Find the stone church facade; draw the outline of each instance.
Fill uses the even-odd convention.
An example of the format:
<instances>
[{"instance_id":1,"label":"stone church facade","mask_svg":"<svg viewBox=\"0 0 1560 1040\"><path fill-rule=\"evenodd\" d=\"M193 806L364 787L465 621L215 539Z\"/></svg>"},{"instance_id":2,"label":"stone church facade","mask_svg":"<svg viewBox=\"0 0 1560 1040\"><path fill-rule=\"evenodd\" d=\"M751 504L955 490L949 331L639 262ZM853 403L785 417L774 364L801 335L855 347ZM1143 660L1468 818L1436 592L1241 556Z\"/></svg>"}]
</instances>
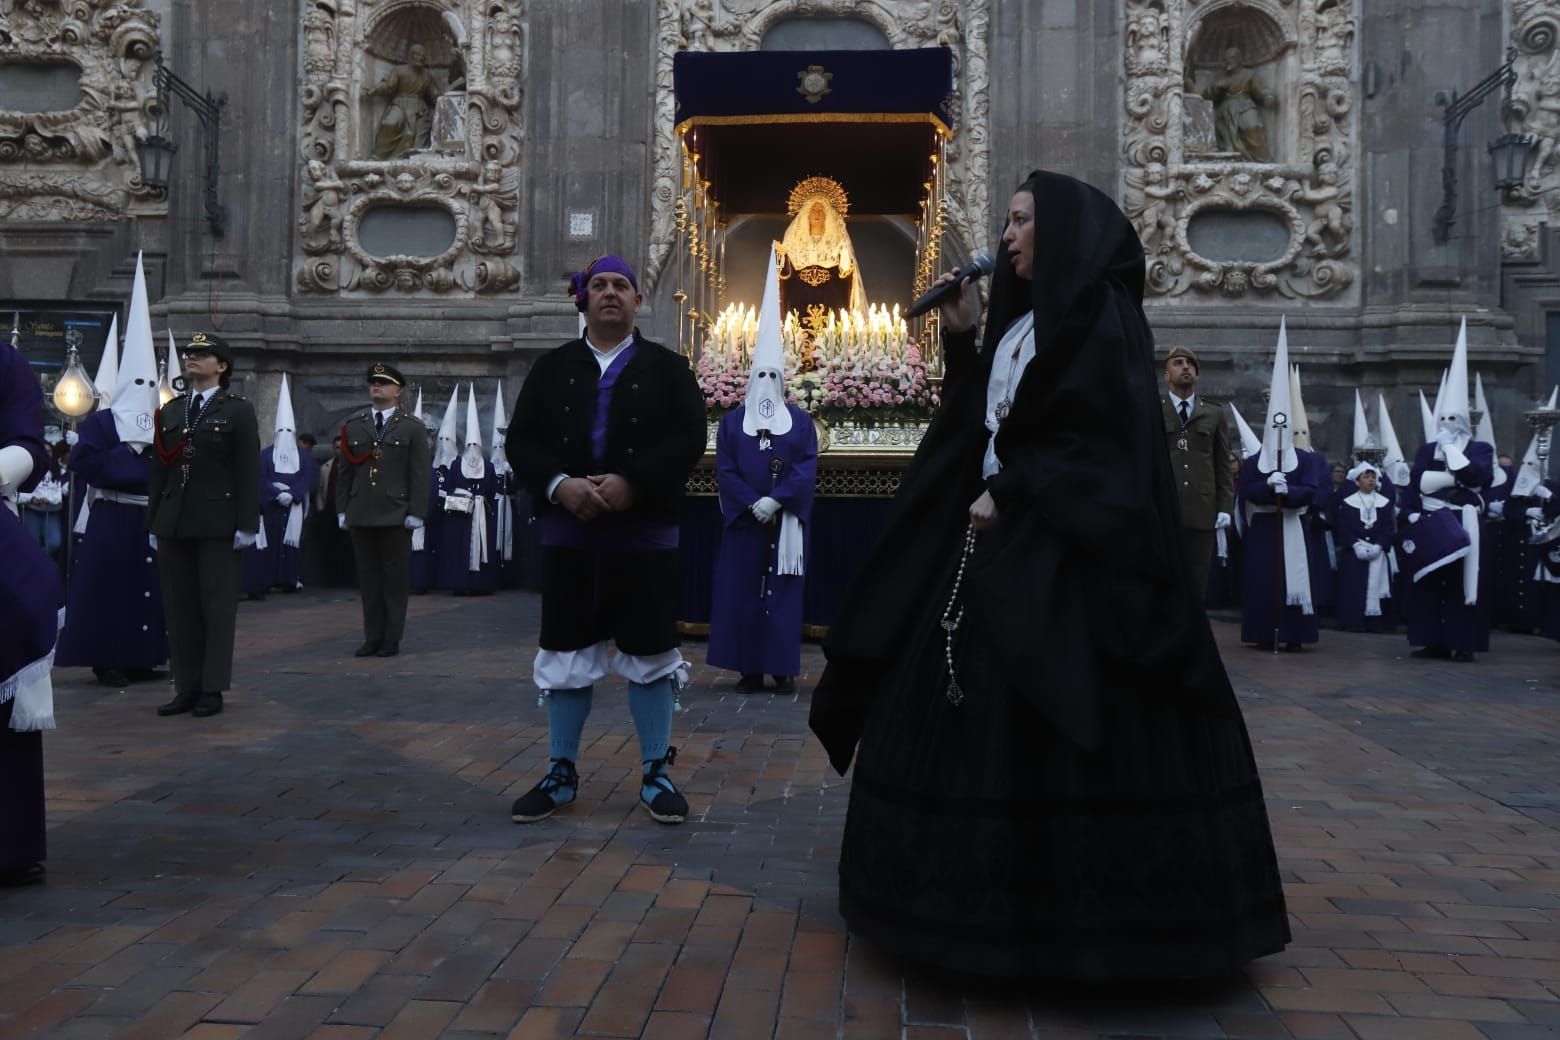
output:
<instances>
[{"instance_id":1,"label":"stone church facade","mask_svg":"<svg viewBox=\"0 0 1560 1040\"><path fill-rule=\"evenodd\" d=\"M1280 316L1286 316L1318 447L1337 459L1348 453L1353 389L1385 392L1407 448L1417 444L1417 390L1433 393L1461 316L1469 317L1472 366L1483 374L1502 451L1527 442L1519 412L1560 376L1560 261L1548 210L1560 187L1560 0L775 0L628 0L566 4L541 0L295 0L275 5L206 0L0 0L0 307L36 314L124 306L137 249L146 253L158 332L216 328L238 348L244 385L265 410L282 372L290 373L301 426L327 431L361 398L361 373L372 359L395 359L437 410L457 383L474 382L486 402L499 378L511 399L535 354L575 334L566 276L599 252L622 252L644 272L646 334L672 339L680 166L671 65L677 52L950 47L954 70L944 257L956 260L992 244L1011 188L1036 165L1072 173L1115 195L1138 229L1148 255L1149 311L1161 349L1184 343L1202 355L1205 392L1234 401L1255 422ZM152 72L159 49L171 69L203 91L226 94L218 192L227 219L219 238L205 217L200 126L176 101L165 117L180 148L166 193L142 184L135 144L160 125ZM1512 99L1493 96L1463 123L1455 159L1457 215L1445 243L1433 234L1446 154L1440 103L1500 68L1514 47ZM1534 134L1532 167L1521 186L1497 194L1485 144L1506 128Z\"/></svg>"}]
</instances>

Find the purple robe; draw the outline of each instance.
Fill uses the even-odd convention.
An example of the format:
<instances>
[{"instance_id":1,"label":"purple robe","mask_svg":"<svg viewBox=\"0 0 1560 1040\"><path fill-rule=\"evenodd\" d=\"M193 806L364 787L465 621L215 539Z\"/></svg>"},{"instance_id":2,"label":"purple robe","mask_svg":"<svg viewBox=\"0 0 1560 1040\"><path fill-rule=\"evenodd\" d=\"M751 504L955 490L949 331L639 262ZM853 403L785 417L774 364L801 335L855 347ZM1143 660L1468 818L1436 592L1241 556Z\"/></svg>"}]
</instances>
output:
<instances>
[{"instance_id":1,"label":"purple robe","mask_svg":"<svg viewBox=\"0 0 1560 1040\"><path fill-rule=\"evenodd\" d=\"M443 501L440 493L442 468L435 467L429 485L429 503L425 519L422 549L413 549L410 555L410 592L417 595L425 594L433 586L437 550L443 527Z\"/></svg>"},{"instance_id":2,"label":"purple robe","mask_svg":"<svg viewBox=\"0 0 1560 1040\"><path fill-rule=\"evenodd\" d=\"M57 567L27 534L20 519L0 503L0 592L0 692L0 822L0 870L20 869L45 860L46 850L44 779L41 731L17 732L11 728L14 688L26 669L45 668L56 643L59 610L65 599ZM0 342L0 447L23 446L33 458L32 472L17 490L32 490L48 469L48 457L42 437L43 398L39 382L24 358L7 343Z\"/></svg>"},{"instance_id":3,"label":"purple robe","mask_svg":"<svg viewBox=\"0 0 1560 1040\"><path fill-rule=\"evenodd\" d=\"M498 479L491 462L483 459L483 475L474 479L463 476L461 459L457 458L447 466L436 469L434 486L439 499L441 520L434 564L435 584L439 588L468 593L487 593L496 590L498 578L498 555L495 542L497 522L496 499ZM444 508L445 498L462 489L482 498L486 522L487 561L476 572L470 569L473 514L450 511Z\"/></svg>"},{"instance_id":4,"label":"purple robe","mask_svg":"<svg viewBox=\"0 0 1560 1040\"><path fill-rule=\"evenodd\" d=\"M713 666L751 675L796 676L800 670L800 645L805 575L777 575L780 514L769 524L761 524L749 510L753 503L766 495L779 501L785 511L801 519L804 545L804 570L810 565L811 511L815 488L818 445L811 417L797 406L787 405L793 420L789 433L771 438L772 451L761 451L759 438L742 432L744 405L723 417L717 437L716 466L724 527L716 558L707 660ZM770 468L776 460L781 464L778 475Z\"/></svg>"},{"instance_id":5,"label":"purple robe","mask_svg":"<svg viewBox=\"0 0 1560 1040\"><path fill-rule=\"evenodd\" d=\"M1377 508L1373 522L1366 525L1361 510L1350 504L1347 498L1338 500L1334 516L1334 528L1338 558L1338 588L1336 608L1339 623L1344 629L1377 632L1385 631L1390 624L1391 599L1381 599L1381 614L1373 617L1366 614L1367 582L1371 561L1359 560L1353 549L1356 542L1366 542L1383 548L1383 566L1390 566L1388 554L1393 547L1396 528L1395 510L1391 493L1381 494L1386 503Z\"/></svg>"},{"instance_id":6,"label":"purple robe","mask_svg":"<svg viewBox=\"0 0 1560 1040\"><path fill-rule=\"evenodd\" d=\"M155 668L168 661L168 645L156 556L146 531L146 505L98 497L91 505L86 530L73 548L65 629L61 633L56 660L57 665L118 669ZM90 488L113 495L146 496L154 450L149 444L138 453L120 440L111 411L101 410L89 416L78 428L79 439L70 456L70 469L76 476L78 498Z\"/></svg>"},{"instance_id":7,"label":"purple robe","mask_svg":"<svg viewBox=\"0 0 1560 1040\"><path fill-rule=\"evenodd\" d=\"M1465 602L1463 568L1461 561L1439 568L1415 582L1405 611L1408 641L1413 646L1469 653L1487 651L1489 646L1489 628L1477 603L1470 605ZM1407 512L1422 511L1424 498L1432 497L1453 507L1473 505L1483 512L1483 497L1492 483L1495 458L1493 446L1473 440L1464 450L1469 465L1456 473L1456 485L1428 497L1420 491L1422 476L1428 472L1447 472L1447 462L1435 458L1436 444L1424 444L1416 455L1409 488Z\"/></svg>"},{"instance_id":8,"label":"purple robe","mask_svg":"<svg viewBox=\"0 0 1560 1040\"><path fill-rule=\"evenodd\" d=\"M265 529L267 546L263 549L256 547L245 551L243 590L248 595L262 595L270 588L276 587L292 592L299 583L302 530L298 547L284 545L284 538L291 505L283 506L277 499L283 490L290 494L293 502L303 504L306 520L317 464L307 453L300 451L299 471L291 474L277 474L274 462L274 445L262 449L260 467L260 519ZM285 489L276 488L277 483L285 484Z\"/></svg>"},{"instance_id":9,"label":"purple robe","mask_svg":"<svg viewBox=\"0 0 1560 1040\"><path fill-rule=\"evenodd\" d=\"M1242 641L1270 647L1274 639L1274 603L1287 595L1284 588L1275 589L1275 581L1283 582L1281 562L1277 554L1278 516L1277 512L1255 512L1249 515L1242 547ZM1317 469L1310 461L1314 454L1297 449L1298 465L1287 474L1288 491L1285 497L1285 513L1310 508L1320 490L1314 481ZM1319 620L1315 613L1306 616L1300 606L1282 605L1279 618L1277 639L1282 644L1311 644L1319 641ZM1277 501L1273 489L1267 484L1268 476L1258 470L1258 455L1244 461L1235 490L1247 506L1272 509Z\"/></svg>"}]
</instances>

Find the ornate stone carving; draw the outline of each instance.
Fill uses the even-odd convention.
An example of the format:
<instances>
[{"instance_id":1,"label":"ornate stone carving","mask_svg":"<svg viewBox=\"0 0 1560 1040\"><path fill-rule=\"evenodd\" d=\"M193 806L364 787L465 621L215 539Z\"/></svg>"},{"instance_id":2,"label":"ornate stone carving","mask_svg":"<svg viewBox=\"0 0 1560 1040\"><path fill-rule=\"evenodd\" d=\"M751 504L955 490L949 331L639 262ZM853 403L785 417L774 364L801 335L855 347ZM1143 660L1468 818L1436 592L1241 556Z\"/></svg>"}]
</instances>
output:
<instances>
[{"instance_id":1,"label":"ornate stone carving","mask_svg":"<svg viewBox=\"0 0 1560 1040\"><path fill-rule=\"evenodd\" d=\"M1149 295L1194 300L1232 297L1331 298L1350 289L1358 274L1352 210L1356 130L1351 75L1356 18L1352 0L1126 0L1124 51L1123 205L1145 244ZM1258 223L1284 232L1283 245L1267 248L1256 234L1248 240L1232 230ZM1190 233L1199 214L1225 222L1205 237Z\"/></svg>"},{"instance_id":2,"label":"ornate stone carving","mask_svg":"<svg viewBox=\"0 0 1560 1040\"><path fill-rule=\"evenodd\" d=\"M302 62L300 172L302 185L295 281L302 293L341 295L477 295L511 291L520 279L512 258L517 240L519 164L523 145L521 106L526 44L526 9L521 0L306 0L300 23ZM435 206L448 212L455 228L455 242L436 256L376 255L365 249L359 235L363 216L378 206L412 209Z\"/></svg>"},{"instance_id":3,"label":"ornate stone carving","mask_svg":"<svg viewBox=\"0 0 1560 1040\"><path fill-rule=\"evenodd\" d=\"M1560 0L1510 0L1511 41L1519 48L1514 67L1518 77L1513 93L1510 130L1531 133L1536 141L1524 184L1506 193L1503 208L1504 223L1503 254L1506 259L1517 260L1536 258L1539 240L1538 228L1550 221L1550 212L1560 200L1560 77Z\"/></svg>"},{"instance_id":4,"label":"ornate stone carving","mask_svg":"<svg viewBox=\"0 0 1560 1040\"><path fill-rule=\"evenodd\" d=\"M166 196L148 189L141 181L136 142L145 138L156 104L150 61L158 46L159 15L142 7L142 0L0 0L0 65L72 66L79 71L79 102L63 111L21 111L7 108L4 93L0 93L0 217L65 221L115 219L165 210ZM18 166L26 172L16 177L6 172Z\"/></svg>"},{"instance_id":5,"label":"ornate stone carving","mask_svg":"<svg viewBox=\"0 0 1560 1040\"><path fill-rule=\"evenodd\" d=\"M954 54L956 133L947 150L949 225L967 254L986 247L991 221L988 179L990 170L988 38L990 11L987 3L964 4L951 0L657 0L658 18L650 253L645 275L646 287L653 286L667 263L676 240L676 207L681 159L675 133L675 102L672 79L673 60L678 50L723 51L757 50L767 29L786 18L811 15L858 18L878 28L894 48L949 46Z\"/></svg>"}]
</instances>

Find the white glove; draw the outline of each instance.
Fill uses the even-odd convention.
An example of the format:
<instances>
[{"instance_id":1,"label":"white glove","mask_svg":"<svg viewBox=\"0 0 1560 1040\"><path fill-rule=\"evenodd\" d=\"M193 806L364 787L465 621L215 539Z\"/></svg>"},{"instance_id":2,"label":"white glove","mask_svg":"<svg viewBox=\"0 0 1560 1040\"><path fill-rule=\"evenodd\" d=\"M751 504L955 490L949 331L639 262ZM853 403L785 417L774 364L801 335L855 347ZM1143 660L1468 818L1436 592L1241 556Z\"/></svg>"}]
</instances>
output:
<instances>
[{"instance_id":1,"label":"white glove","mask_svg":"<svg viewBox=\"0 0 1560 1040\"><path fill-rule=\"evenodd\" d=\"M1276 471L1267 478L1267 485L1274 490L1275 494L1287 494L1287 480L1284 473L1280 471Z\"/></svg>"},{"instance_id":2,"label":"white glove","mask_svg":"<svg viewBox=\"0 0 1560 1040\"><path fill-rule=\"evenodd\" d=\"M73 430L67 430L64 437L66 444L73 447L79 442L79 434Z\"/></svg>"},{"instance_id":3,"label":"white glove","mask_svg":"<svg viewBox=\"0 0 1560 1040\"><path fill-rule=\"evenodd\" d=\"M1553 492L1547 487L1543 485L1538 485L1533 492L1533 497L1537 498L1542 501L1549 501L1553 496Z\"/></svg>"},{"instance_id":4,"label":"white glove","mask_svg":"<svg viewBox=\"0 0 1560 1040\"><path fill-rule=\"evenodd\" d=\"M273 482L272 488L280 492L284 492L288 490L288 485L282 482Z\"/></svg>"},{"instance_id":5,"label":"white glove","mask_svg":"<svg viewBox=\"0 0 1560 1040\"><path fill-rule=\"evenodd\" d=\"M233 541L233 546L234 550L245 550L252 547L257 543L258 537L257 532L235 531Z\"/></svg>"},{"instance_id":6,"label":"white glove","mask_svg":"<svg viewBox=\"0 0 1560 1040\"><path fill-rule=\"evenodd\" d=\"M403 523L405 528L414 531L423 527L424 523L423 519L415 516L408 515L404 519Z\"/></svg>"},{"instance_id":7,"label":"white glove","mask_svg":"<svg viewBox=\"0 0 1560 1040\"><path fill-rule=\"evenodd\" d=\"M1410 524L1418 523L1422 513L1417 512L1413 512L1408 515L1408 520Z\"/></svg>"},{"instance_id":8,"label":"white glove","mask_svg":"<svg viewBox=\"0 0 1560 1040\"><path fill-rule=\"evenodd\" d=\"M1534 506L1527 509L1525 513L1526 518L1535 521L1542 521L1544 517L1542 508Z\"/></svg>"},{"instance_id":9,"label":"white glove","mask_svg":"<svg viewBox=\"0 0 1560 1040\"><path fill-rule=\"evenodd\" d=\"M337 520L339 529L345 530L347 526L346 519L346 513L337 513Z\"/></svg>"},{"instance_id":10,"label":"white glove","mask_svg":"<svg viewBox=\"0 0 1560 1040\"><path fill-rule=\"evenodd\" d=\"M1352 547L1354 553L1357 559L1361 561L1368 561L1374 558L1373 550L1377 548L1370 543L1361 540L1355 542Z\"/></svg>"},{"instance_id":11,"label":"white glove","mask_svg":"<svg viewBox=\"0 0 1560 1040\"><path fill-rule=\"evenodd\" d=\"M148 534L148 543L151 550L156 551L158 547L157 537L153 534Z\"/></svg>"},{"instance_id":12,"label":"white glove","mask_svg":"<svg viewBox=\"0 0 1560 1040\"><path fill-rule=\"evenodd\" d=\"M1436 471L1428 471L1423 473L1420 479L1420 491L1424 494L1430 495L1442 490L1450 489L1456 485L1456 479L1450 472Z\"/></svg>"},{"instance_id":13,"label":"white glove","mask_svg":"<svg viewBox=\"0 0 1560 1040\"><path fill-rule=\"evenodd\" d=\"M472 491L463 487L456 489L449 494L452 494L467 497L472 497Z\"/></svg>"},{"instance_id":14,"label":"white glove","mask_svg":"<svg viewBox=\"0 0 1560 1040\"><path fill-rule=\"evenodd\" d=\"M290 507L293 502L293 496L288 491L283 491L276 496L276 500L282 507Z\"/></svg>"},{"instance_id":15,"label":"white glove","mask_svg":"<svg viewBox=\"0 0 1560 1040\"><path fill-rule=\"evenodd\" d=\"M1441 447L1449 470L1453 472L1460 471L1469 465L1469 460L1463 452L1452 444L1448 444Z\"/></svg>"},{"instance_id":16,"label":"white glove","mask_svg":"<svg viewBox=\"0 0 1560 1040\"><path fill-rule=\"evenodd\" d=\"M1438 446L1443 448L1454 443L1458 438L1458 433L1454 430L1443 427L1437 430L1435 442Z\"/></svg>"},{"instance_id":17,"label":"white glove","mask_svg":"<svg viewBox=\"0 0 1560 1040\"><path fill-rule=\"evenodd\" d=\"M762 496L749 508L757 520L765 524L769 523L782 508L781 503L772 497Z\"/></svg>"},{"instance_id":18,"label":"white glove","mask_svg":"<svg viewBox=\"0 0 1560 1040\"><path fill-rule=\"evenodd\" d=\"M1505 500L1497 500L1489 504L1488 509L1488 514L1491 518L1498 519L1502 518L1504 513L1505 504Z\"/></svg>"},{"instance_id":19,"label":"white glove","mask_svg":"<svg viewBox=\"0 0 1560 1040\"><path fill-rule=\"evenodd\" d=\"M34 467L34 458L26 448L19 445L9 445L0 449L0 487L15 488L28 479Z\"/></svg>"},{"instance_id":20,"label":"white glove","mask_svg":"<svg viewBox=\"0 0 1560 1040\"><path fill-rule=\"evenodd\" d=\"M1223 530L1227 528L1231 525L1232 519L1229 513L1223 512L1219 512L1216 517L1215 522L1215 530Z\"/></svg>"}]
</instances>

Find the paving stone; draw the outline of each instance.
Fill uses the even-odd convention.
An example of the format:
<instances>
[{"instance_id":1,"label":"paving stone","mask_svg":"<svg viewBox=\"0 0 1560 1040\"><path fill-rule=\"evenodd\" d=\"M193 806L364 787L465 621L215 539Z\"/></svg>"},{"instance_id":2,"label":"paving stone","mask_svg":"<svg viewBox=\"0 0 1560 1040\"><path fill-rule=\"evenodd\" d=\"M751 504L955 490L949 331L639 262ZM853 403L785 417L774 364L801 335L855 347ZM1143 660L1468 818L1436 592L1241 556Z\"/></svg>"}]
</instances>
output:
<instances>
[{"instance_id":1,"label":"paving stone","mask_svg":"<svg viewBox=\"0 0 1560 1040\"><path fill-rule=\"evenodd\" d=\"M845 935L834 884L850 780L836 777L806 727L807 693L823 665L816 645L806 646L798 697L736 697L694 641L684 649L696 673L674 725L679 780L696 811L683 828L658 827L637 811L637 748L625 698L601 695L584 734L581 799L549 821L521 828L508 821L508 802L535 782L546 761L545 715L517 686L535 646L536 598L513 592L477 601L434 595L414 599L403 656L366 665L346 654L357 641L356 599L346 590L313 591L242 607L235 690L222 717L174 729L151 712L163 690L104 696L85 670L59 669L55 688L64 725L46 738L51 831L49 884L0 894L0 1038L33 1031L68 1040L116 1036L210 1040L538 1037L965 1037L1234 1037L1309 1040L1528 1040L1560 1029L1560 777L1557 660L1549 643L1499 634L1474 669L1406 659L1401 638L1324 633L1324 653L1278 659L1239 648L1231 624L1214 626L1254 738L1294 922L1295 944L1223 986L1042 987L1031 994L927 974Z\"/></svg>"}]
</instances>

